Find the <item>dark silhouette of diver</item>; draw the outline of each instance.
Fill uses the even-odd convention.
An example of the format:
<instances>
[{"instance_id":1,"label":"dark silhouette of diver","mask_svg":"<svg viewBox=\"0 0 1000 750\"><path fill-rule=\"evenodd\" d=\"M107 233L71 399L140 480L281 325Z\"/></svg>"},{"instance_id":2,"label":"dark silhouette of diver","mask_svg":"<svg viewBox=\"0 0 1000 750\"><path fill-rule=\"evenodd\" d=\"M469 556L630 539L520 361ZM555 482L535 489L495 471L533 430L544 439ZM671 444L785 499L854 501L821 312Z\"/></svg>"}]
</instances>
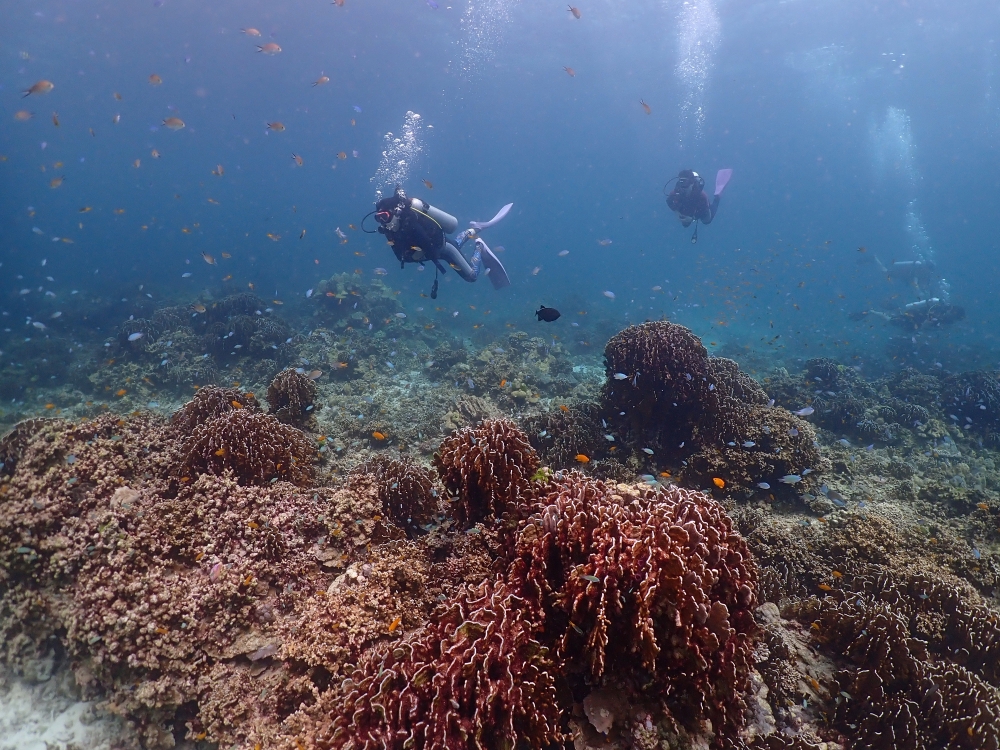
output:
<instances>
[{"instance_id":1,"label":"dark silhouette of diver","mask_svg":"<svg viewBox=\"0 0 1000 750\"><path fill-rule=\"evenodd\" d=\"M704 190L705 180L697 173L690 169L684 169L679 172L674 186L667 196L666 202L669 208L677 213L682 226L686 228L694 221L695 229L691 239L692 244L697 242L698 221L706 225L712 223L719 206L721 195L732 175L732 169L723 169L718 171L713 199L711 201Z\"/></svg>"},{"instance_id":2,"label":"dark silhouette of diver","mask_svg":"<svg viewBox=\"0 0 1000 750\"><path fill-rule=\"evenodd\" d=\"M402 268L407 263L433 263L436 271L430 297L436 298L438 286L437 272L447 273L442 261L455 270L466 281L475 282L484 266L494 288L500 289L510 284L506 271L499 260L478 234L478 230L492 226L506 216L513 204L507 204L490 222L470 222L473 227L458 234L453 243L445 236L456 231L458 223L455 217L416 198L408 198L398 185L393 195L379 200L373 213L378 224L377 231L385 236ZM465 242L472 240L475 248L470 261L459 251Z\"/></svg>"}]
</instances>

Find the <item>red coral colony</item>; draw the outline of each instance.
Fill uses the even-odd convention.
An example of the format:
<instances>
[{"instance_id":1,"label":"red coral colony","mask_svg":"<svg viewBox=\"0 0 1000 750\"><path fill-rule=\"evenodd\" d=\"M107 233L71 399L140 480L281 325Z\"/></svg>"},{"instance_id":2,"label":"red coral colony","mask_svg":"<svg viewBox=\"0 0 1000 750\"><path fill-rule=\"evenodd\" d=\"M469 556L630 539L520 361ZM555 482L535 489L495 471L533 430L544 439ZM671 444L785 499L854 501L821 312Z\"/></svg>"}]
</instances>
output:
<instances>
[{"instance_id":1,"label":"red coral colony","mask_svg":"<svg viewBox=\"0 0 1000 750\"><path fill-rule=\"evenodd\" d=\"M509 420L493 420L451 434L435 459L444 488L425 470L402 461L367 464L383 478L367 482L364 468L332 487L316 485L312 437L261 412L252 395L207 387L168 423L147 415L107 416L77 423L47 419L23 426L4 440L0 536L0 633L5 661L14 669L47 654L69 661L84 691L130 722L144 748L166 748L184 739L242 748L538 748L563 746L596 731L633 735L687 737L720 747L743 726L755 638L756 564L722 506L702 491L603 482L579 473L542 471L526 436Z\"/></svg>"}]
</instances>

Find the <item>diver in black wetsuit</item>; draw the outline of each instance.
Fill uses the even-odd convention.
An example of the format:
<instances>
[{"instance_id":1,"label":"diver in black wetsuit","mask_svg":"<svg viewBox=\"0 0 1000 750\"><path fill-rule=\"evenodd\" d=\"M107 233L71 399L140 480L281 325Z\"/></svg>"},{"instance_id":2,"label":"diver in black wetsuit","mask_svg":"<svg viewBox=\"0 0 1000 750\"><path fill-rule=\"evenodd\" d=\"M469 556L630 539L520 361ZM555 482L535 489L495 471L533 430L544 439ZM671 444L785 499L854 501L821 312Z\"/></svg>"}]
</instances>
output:
<instances>
[{"instance_id":1,"label":"diver in black wetsuit","mask_svg":"<svg viewBox=\"0 0 1000 750\"><path fill-rule=\"evenodd\" d=\"M667 196L667 206L677 214L682 226L686 228L693 222L700 222L706 225L710 224L714 218L719 206L721 195L732 174L732 169L718 170L714 195L711 201L704 190L705 180L697 173L690 169L684 169L679 172L674 187ZM691 241L697 243L697 223Z\"/></svg>"},{"instance_id":2,"label":"diver in black wetsuit","mask_svg":"<svg viewBox=\"0 0 1000 750\"><path fill-rule=\"evenodd\" d=\"M463 279L470 282L476 281L484 264L493 287L499 289L509 285L507 274L499 260L477 233L475 228L465 230L456 237L454 245L445 236L456 231L458 223L455 217L416 198L407 198L402 188L397 187L393 195L379 200L375 206L374 216L378 224L377 231L385 236L402 268L407 263L433 263L437 271L446 273L444 263L456 270ZM474 241L475 249L469 261L459 250L469 240ZM435 299L438 286L436 275L430 296Z\"/></svg>"}]
</instances>

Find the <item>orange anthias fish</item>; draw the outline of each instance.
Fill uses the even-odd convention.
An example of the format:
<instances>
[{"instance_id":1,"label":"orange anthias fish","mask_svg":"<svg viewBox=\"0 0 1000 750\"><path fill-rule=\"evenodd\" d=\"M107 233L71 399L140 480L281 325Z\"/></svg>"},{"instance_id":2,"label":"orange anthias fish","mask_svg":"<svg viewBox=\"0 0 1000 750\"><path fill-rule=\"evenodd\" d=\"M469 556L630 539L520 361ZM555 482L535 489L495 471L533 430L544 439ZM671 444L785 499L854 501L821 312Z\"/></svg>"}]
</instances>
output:
<instances>
[{"instance_id":1,"label":"orange anthias fish","mask_svg":"<svg viewBox=\"0 0 1000 750\"><path fill-rule=\"evenodd\" d=\"M433 183L426 179L421 180L425 186L429 189L433 189Z\"/></svg>"},{"instance_id":2,"label":"orange anthias fish","mask_svg":"<svg viewBox=\"0 0 1000 750\"><path fill-rule=\"evenodd\" d=\"M584 454L578 454L575 456L575 460L581 463L590 463L590 458Z\"/></svg>"},{"instance_id":3,"label":"orange anthias fish","mask_svg":"<svg viewBox=\"0 0 1000 750\"><path fill-rule=\"evenodd\" d=\"M169 129L176 131L182 129L186 126L183 120L177 117L169 117L164 119L162 124Z\"/></svg>"},{"instance_id":4,"label":"orange anthias fish","mask_svg":"<svg viewBox=\"0 0 1000 750\"><path fill-rule=\"evenodd\" d=\"M643 109L647 115L651 114L651 109L650 107L644 100L640 99L640 103Z\"/></svg>"},{"instance_id":5,"label":"orange anthias fish","mask_svg":"<svg viewBox=\"0 0 1000 750\"><path fill-rule=\"evenodd\" d=\"M52 179L49 184L50 188L54 189L60 187L63 183L66 177L60 176Z\"/></svg>"},{"instance_id":6,"label":"orange anthias fish","mask_svg":"<svg viewBox=\"0 0 1000 750\"><path fill-rule=\"evenodd\" d=\"M337 154L338 159L342 160L346 160L347 156L346 152L342 151Z\"/></svg>"},{"instance_id":7,"label":"orange anthias fish","mask_svg":"<svg viewBox=\"0 0 1000 750\"><path fill-rule=\"evenodd\" d=\"M212 265L217 265L217 262L213 256L205 252L201 252L201 256L206 263Z\"/></svg>"},{"instance_id":8,"label":"orange anthias fish","mask_svg":"<svg viewBox=\"0 0 1000 750\"><path fill-rule=\"evenodd\" d=\"M228 259L232 257L230 253L224 252L222 252L221 255L224 259Z\"/></svg>"},{"instance_id":9,"label":"orange anthias fish","mask_svg":"<svg viewBox=\"0 0 1000 750\"><path fill-rule=\"evenodd\" d=\"M218 164L216 168L216 169L211 172L214 175L219 176L223 176L224 172L224 167L220 164Z\"/></svg>"},{"instance_id":10,"label":"orange anthias fish","mask_svg":"<svg viewBox=\"0 0 1000 750\"><path fill-rule=\"evenodd\" d=\"M60 126L60 122L58 117L58 113L54 112L52 114L52 121L54 125L54 126L58 127Z\"/></svg>"},{"instance_id":11,"label":"orange anthias fish","mask_svg":"<svg viewBox=\"0 0 1000 750\"><path fill-rule=\"evenodd\" d=\"M267 123L267 129L277 132L282 132L286 129L283 123L276 121Z\"/></svg>"},{"instance_id":12,"label":"orange anthias fish","mask_svg":"<svg viewBox=\"0 0 1000 750\"><path fill-rule=\"evenodd\" d=\"M26 110L20 110L14 113L15 120L22 122L29 120L33 117L33 113Z\"/></svg>"},{"instance_id":13,"label":"orange anthias fish","mask_svg":"<svg viewBox=\"0 0 1000 750\"><path fill-rule=\"evenodd\" d=\"M576 7L569 5L567 10L573 15L575 19L581 19L581 14L580 10Z\"/></svg>"},{"instance_id":14,"label":"orange anthias fish","mask_svg":"<svg viewBox=\"0 0 1000 750\"><path fill-rule=\"evenodd\" d=\"M254 37L260 37L261 35L260 31L252 27L246 28L240 30L246 35Z\"/></svg>"},{"instance_id":15,"label":"orange anthias fish","mask_svg":"<svg viewBox=\"0 0 1000 750\"><path fill-rule=\"evenodd\" d=\"M46 94L52 91L55 85L50 81L42 79L38 81L29 88L23 91L23 98L33 94L37 95L42 94Z\"/></svg>"},{"instance_id":16,"label":"orange anthias fish","mask_svg":"<svg viewBox=\"0 0 1000 750\"><path fill-rule=\"evenodd\" d=\"M292 156L293 160L295 161L296 165L300 167L303 166L303 160L301 156L297 154L293 153Z\"/></svg>"},{"instance_id":17,"label":"orange anthias fish","mask_svg":"<svg viewBox=\"0 0 1000 750\"><path fill-rule=\"evenodd\" d=\"M722 490L724 488L726 483L723 479L715 476L712 480L714 485Z\"/></svg>"},{"instance_id":18,"label":"orange anthias fish","mask_svg":"<svg viewBox=\"0 0 1000 750\"><path fill-rule=\"evenodd\" d=\"M258 51L263 53L267 55L275 55L281 52L282 48L277 44L273 42L269 42L262 45L258 46Z\"/></svg>"},{"instance_id":19,"label":"orange anthias fish","mask_svg":"<svg viewBox=\"0 0 1000 750\"><path fill-rule=\"evenodd\" d=\"M372 434L373 438L378 441L383 441L387 438L383 433L375 430Z\"/></svg>"},{"instance_id":20,"label":"orange anthias fish","mask_svg":"<svg viewBox=\"0 0 1000 750\"><path fill-rule=\"evenodd\" d=\"M148 79L149 84L156 86L161 85L163 81L160 76L154 73L149 76Z\"/></svg>"},{"instance_id":21,"label":"orange anthias fish","mask_svg":"<svg viewBox=\"0 0 1000 750\"><path fill-rule=\"evenodd\" d=\"M154 148L151 152L151 156L158 159L160 157L160 153L155 149Z\"/></svg>"},{"instance_id":22,"label":"orange anthias fish","mask_svg":"<svg viewBox=\"0 0 1000 750\"><path fill-rule=\"evenodd\" d=\"M575 77L576 74L574 69L573 68L564 66L564 71L571 77Z\"/></svg>"},{"instance_id":23,"label":"orange anthias fish","mask_svg":"<svg viewBox=\"0 0 1000 750\"><path fill-rule=\"evenodd\" d=\"M317 80L312 83L313 87L320 85L327 84L330 80L329 76L321 75Z\"/></svg>"}]
</instances>

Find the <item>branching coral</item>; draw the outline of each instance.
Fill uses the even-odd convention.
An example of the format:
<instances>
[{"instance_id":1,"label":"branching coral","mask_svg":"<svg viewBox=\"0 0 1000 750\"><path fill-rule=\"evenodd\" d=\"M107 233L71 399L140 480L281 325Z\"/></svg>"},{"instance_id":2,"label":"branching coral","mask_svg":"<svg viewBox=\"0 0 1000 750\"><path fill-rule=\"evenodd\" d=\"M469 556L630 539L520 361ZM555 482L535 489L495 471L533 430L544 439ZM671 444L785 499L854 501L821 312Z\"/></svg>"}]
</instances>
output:
<instances>
[{"instance_id":1,"label":"branching coral","mask_svg":"<svg viewBox=\"0 0 1000 750\"><path fill-rule=\"evenodd\" d=\"M261 409L258 402L252 393L244 393L237 389L207 386L200 389L191 400L182 406L172 417L172 425L182 436L189 436L195 427L221 416L240 409L256 413Z\"/></svg>"},{"instance_id":2,"label":"branching coral","mask_svg":"<svg viewBox=\"0 0 1000 750\"><path fill-rule=\"evenodd\" d=\"M737 726L742 720L741 695L747 683L752 637L756 628L753 617L757 571L744 541L734 530L722 507L704 494L674 487L658 491L633 489L623 494L601 482L573 472L550 484L538 496L538 510L519 525L511 546L511 581L517 581L529 606L538 613L561 661L583 660L591 679L634 685L653 685L668 696L674 715L686 721L709 717L716 728Z\"/></svg>"},{"instance_id":3,"label":"branching coral","mask_svg":"<svg viewBox=\"0 0 1000 750\"><path fill-rule=\"evenodd\" d=\"M186 474L222 474L229 469L242 483L263 484L282 478L302 486L313 478L312 464L316 452L312 442L298 429L281 423L273 415L258 413L243 408L236 409L194 427L184 446L181 471Z\"/></svg>"},{"instance_id":4,"label":"branching coral","mask_svg":"<svg viewBox=\"0 0 1000 750\"><path fill-rule=\"evenodd\" d=\"M454 514L463 525L470 526L491 516L499 518L505 511L508 505L527 498L530 478L539 467L538 457L524 433L510 420L485 420L480 426L456 430L444 440L434 457L433 463L448 491L458 498L453 507Z\"/></svg>"},{"instance_id":5,"label":"branching coral","mask_svg":"<svg viewBox=\"0 0 1000 750\"><path fill-rule=\"evenodd\" d=\"M709 487L714 480L722 480L728 492L752 493L759 482L767 482L808 469L814 471L821 467L821 459L814 443L814 434L805 421L783 410L769 408L767 395L761 386L729 359L710 358L698 338L685 327L664 321L629 327L610 340L605 351L608 379L602 392L607 419L620 425L617 445L657 452L687 460L684 476Z\"/></svg>"},{"instance_id":6,"label":"branching coral","mask_svg":"<svg viewBox=\"0 0 1000 750\"><path fill-rule=\"evenodd\" d=\"M425 533L425 526L432 522L441 507L432 474L407 458L394 459L382 454L376 454L352 469L352 476L374 479L384 514L411 538Z\"/></svg>"},{"instance_id":7,"label":"branching coral","mask_svg":"<svg viewBox=\"0 0 1000 750\"><path fill-rule=\"evenodd\" d=\"M501 581L465 591L435 613L427 626L390 646L369 652L359 663L351 678L341 685L342 699L337 716L318 731L313 743L321 749L349 747L364 750L389 747L396 748L463 750L472 747L543 747L560 739L559 718L552 664L544 647L535 639L530 623L525 620L522 601Z\"/></svg>"},{"instance_id":8,"label":"branching coral","mask_svg":"<svg viewBox=\"0 0 1000 750\"><path fill-rule=\"evenodd\" d=\"M267 393L267 401L271 412L282 422L293 424L300 424L308 418L317 390L315 382L305 375L292 368L288 368L278 373L269 385Z\"/></svg>"},{"instance_id":9,"label":"branching coral","mask_svg":"<svg viewBox=\"0 0 1000 750\"><path fill-rule=\"evenodd\" d=\"M692 420L692 413L701 413L702 403L710 396L708 354L698 337L685 327L665 321L656 321L628 327L610 339L605 349L606 370L609 380L605 386L603 396L606 406L616 412L626 411L630 422L636 426L644 426L653 421L668 419L672 422L686 422Z\"/></svg>"},{"instance_id":10,"label":"branching coral","mask_svg":"<svg viewBox=\"0 0 1000 750\"><path fill-rule=\"evenodd\" d=\"M887 574L853 578L851 583L824 596L808 598L789 609L796 618L811 623L816 639L845 663L832 690L845 699L836 701L835 721L844 730L852 729L858 746L880 750L929 750L940 747L996 750L1000 745L1000 691L995 684L1000 672L1000 627L995 613L985 606L967 603L968 596L937 579L917 574L904 577Z\"/></svg>"}]
</instances>

